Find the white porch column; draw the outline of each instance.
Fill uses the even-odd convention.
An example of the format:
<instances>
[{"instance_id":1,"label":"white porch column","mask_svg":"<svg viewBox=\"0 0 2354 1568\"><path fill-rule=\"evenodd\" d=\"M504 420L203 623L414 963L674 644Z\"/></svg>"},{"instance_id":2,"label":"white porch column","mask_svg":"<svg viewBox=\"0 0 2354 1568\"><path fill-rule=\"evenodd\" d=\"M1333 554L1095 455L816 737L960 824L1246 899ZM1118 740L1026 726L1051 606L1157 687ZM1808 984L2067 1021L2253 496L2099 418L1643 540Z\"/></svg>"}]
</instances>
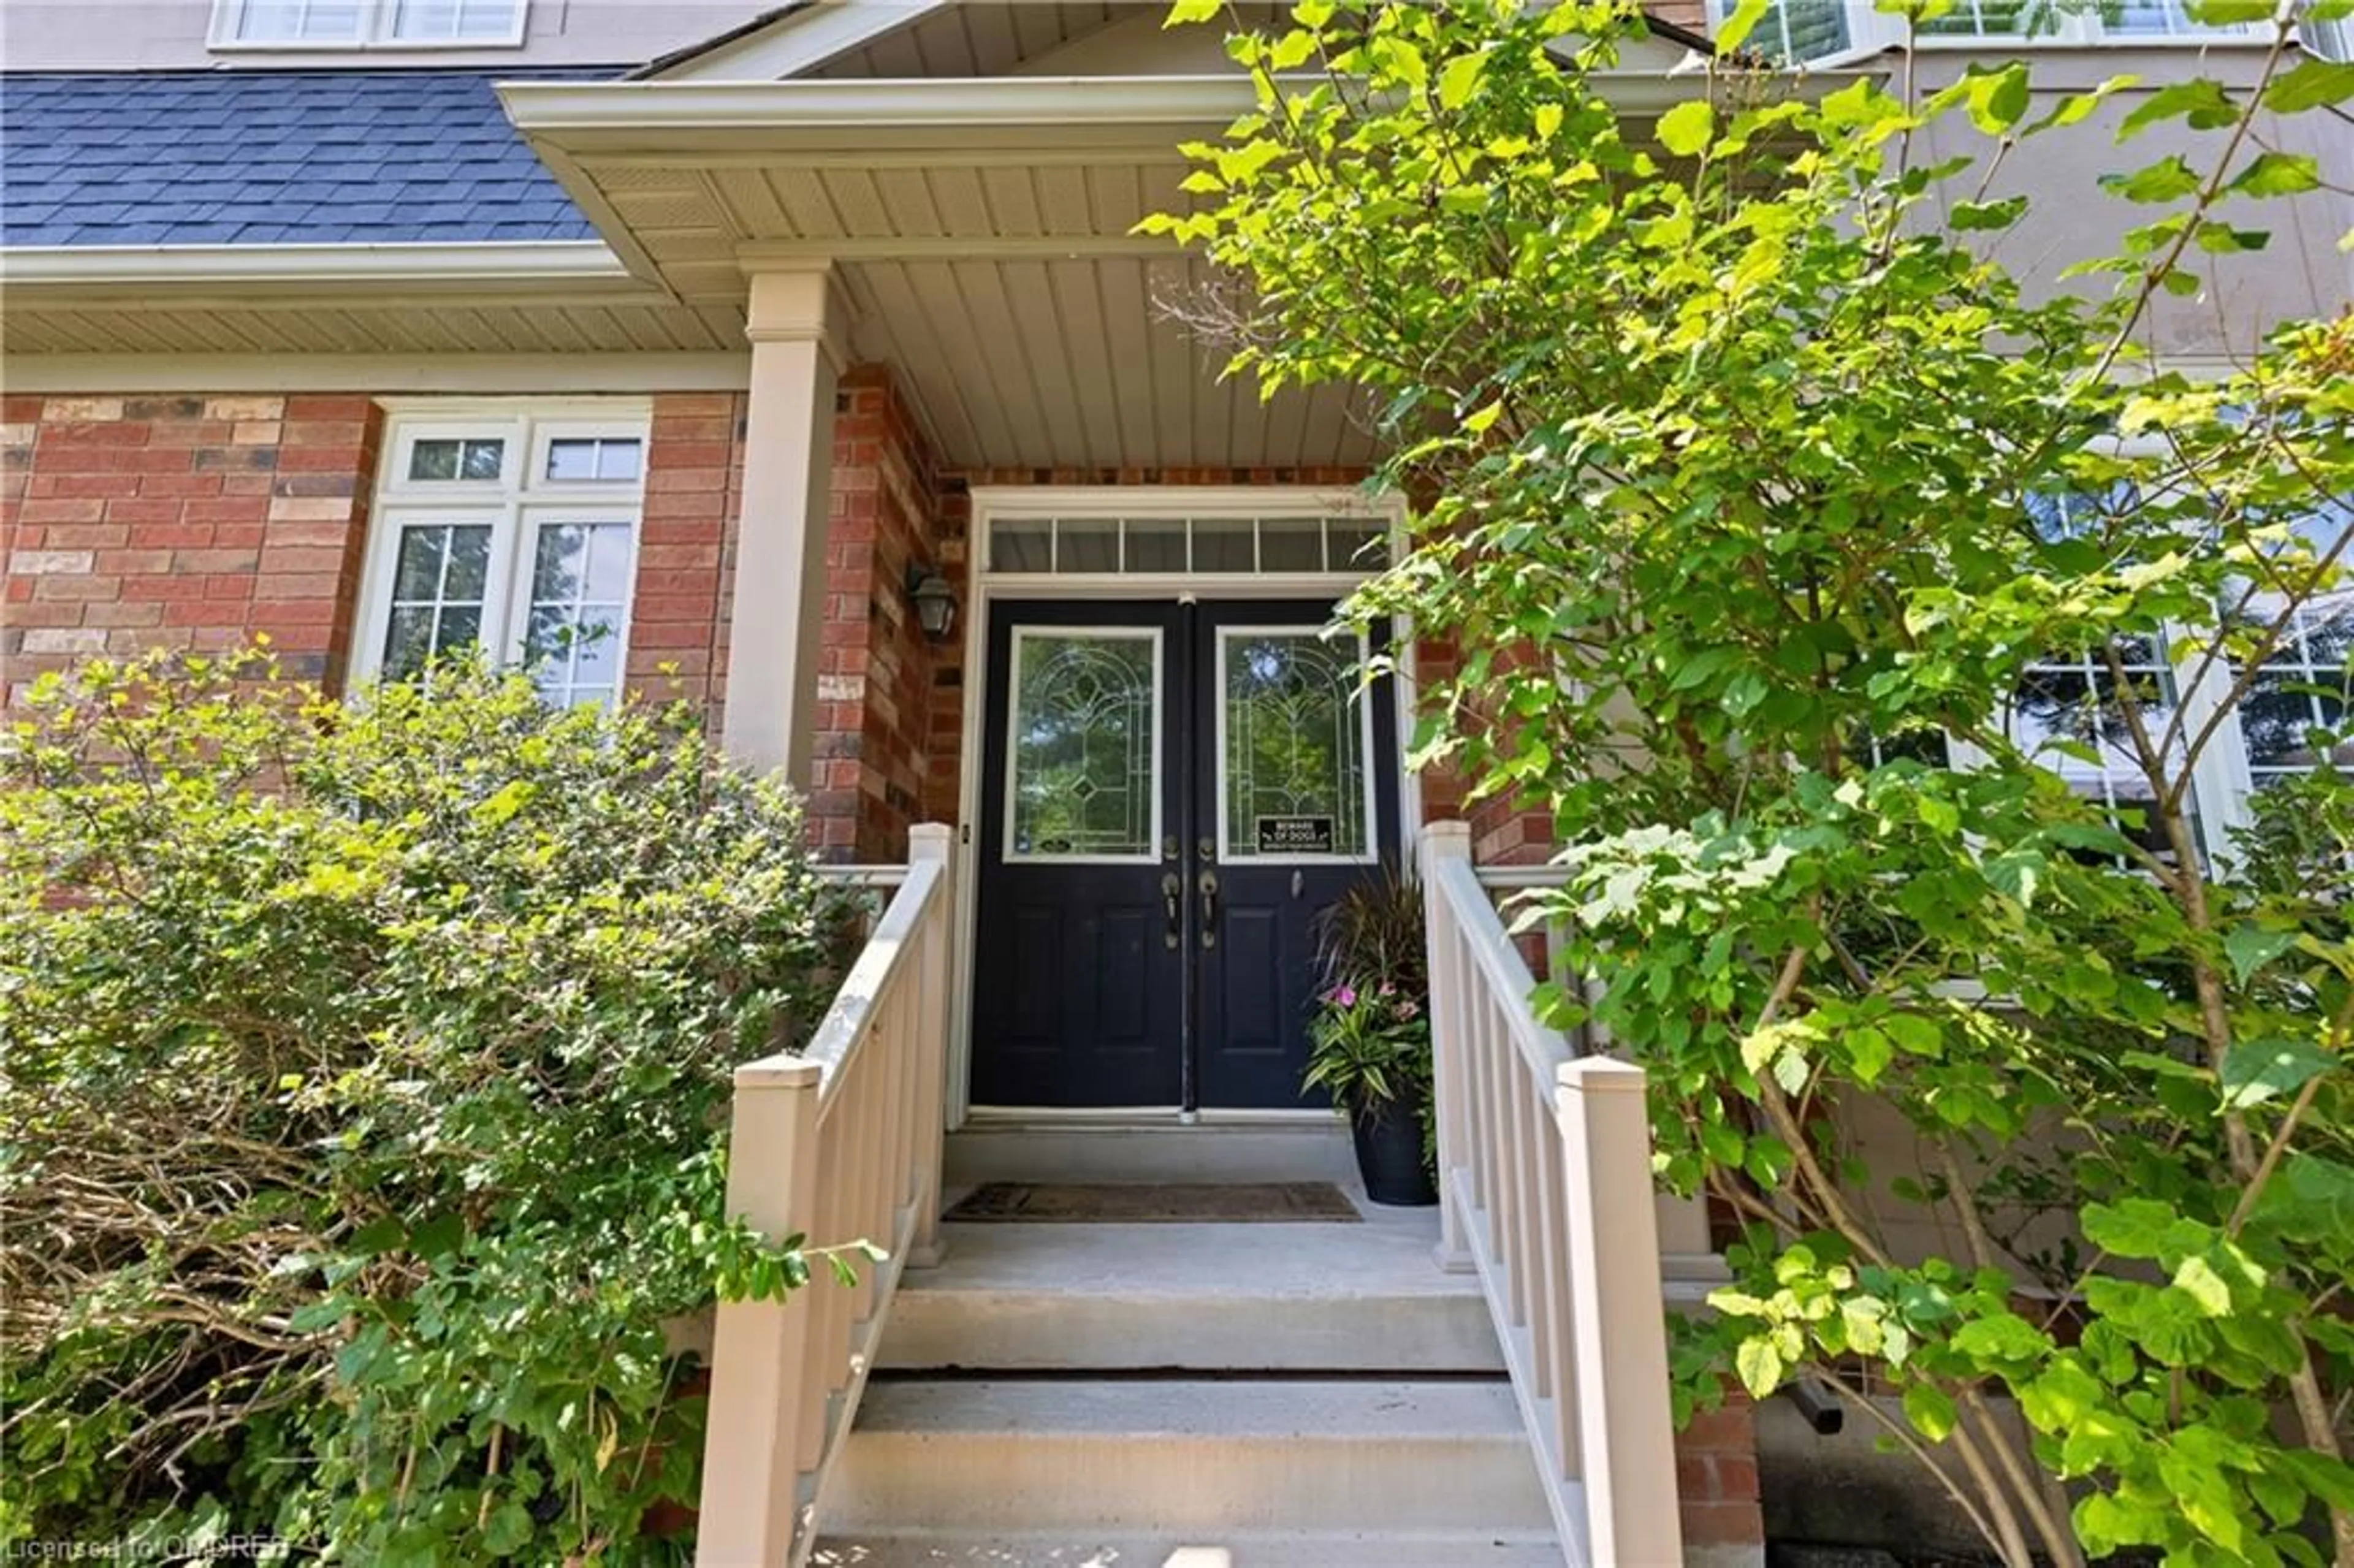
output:
<instances>
[{"instance_id":1,"label":"white porch column","mask_svg":"<svg viewBox=\"0 0 2354 1568\"><path fill-rule=\"evenodd\" d=\"M751 272L747 334L752 344L742 504L737 540L723 746L730 758L761 769L781 769L796 786L811 784L821 627L826 593L831 464L837 386L844 357L839 343L847 321L829 263L814 262Z\"/></svg>"}]
</instances>

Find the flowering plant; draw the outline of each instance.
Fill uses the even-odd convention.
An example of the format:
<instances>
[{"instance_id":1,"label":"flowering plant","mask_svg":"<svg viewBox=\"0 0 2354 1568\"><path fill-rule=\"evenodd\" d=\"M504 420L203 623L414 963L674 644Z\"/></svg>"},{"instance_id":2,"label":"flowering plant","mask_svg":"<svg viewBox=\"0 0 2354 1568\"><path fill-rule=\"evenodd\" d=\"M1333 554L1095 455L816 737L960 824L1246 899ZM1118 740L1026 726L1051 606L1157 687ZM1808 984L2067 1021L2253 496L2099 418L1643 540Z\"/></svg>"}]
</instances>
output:
<instances>
[{"instance_id":1,"label":"flowering plant","mask_svg":"<svg viewBox=\"0 0 2354 1568\"><path fill-rule=\"evenodd\" d=\"M1394 1103L1427 1107L1432 1075L1432 1040L1426 1000L1387 980L1342 981L1323 993L1309 1026L1312 1048L1303 1082L1306 1086L1326 1088L1338 1105L1353 1114L1378 1123Z\"/></svg>"}]
</instances>

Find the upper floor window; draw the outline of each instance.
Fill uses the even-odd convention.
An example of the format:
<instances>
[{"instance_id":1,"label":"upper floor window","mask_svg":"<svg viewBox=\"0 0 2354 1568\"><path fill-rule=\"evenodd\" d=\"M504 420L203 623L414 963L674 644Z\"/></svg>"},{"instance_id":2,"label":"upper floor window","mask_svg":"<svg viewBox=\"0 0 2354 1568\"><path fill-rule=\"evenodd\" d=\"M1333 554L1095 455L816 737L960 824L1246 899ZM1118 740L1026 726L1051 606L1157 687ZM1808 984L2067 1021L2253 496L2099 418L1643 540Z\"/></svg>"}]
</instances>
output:
<instances>
[{"instance_id":1,"label":"upper floor window","mask_svg":"<svg viewBox=\"0 0 2354 1568\"><path fill-rule=\"evenodd\" d=\"M2269 31L2245 23L2199 20L2197 0L1955 0L1947 13L1919 25L1916 40L1925 46L1966 45L1978 42L2072 45L2131 44L2172 38L2207 43L2262 39ZM1882 13L1872 0L1775 0L1751 35L1751 48L1792 63L1821 61L1874 50L1904 42L1906 25L1902 17ZM1736 0L1709 0L1711 25L1720 25Z\"/></svg>"},{"instance_id":2,"label":"upper floor window","mask_svg":"<svg viewBox=\"0 0 2354 1568\"><path fill-rule=\"evenodd\" d=\"M523 41L527 0L216 0L211 37L214 48L390 48L515 46Z\"/></svg>"},{"instance_id":3,"label":"upper floor window","mask_svg":"<svg viewBox=\"0 0 2354 1568\"><path fill-rule=\"evenodd\" d=\"M398 678L419 669L433 656L473 647L527 670L551 704L610 705L621 689L648 429L643 408L419 406L398 412L389 426L369 544L354 674Z\"/></svg>"}]
</instances>

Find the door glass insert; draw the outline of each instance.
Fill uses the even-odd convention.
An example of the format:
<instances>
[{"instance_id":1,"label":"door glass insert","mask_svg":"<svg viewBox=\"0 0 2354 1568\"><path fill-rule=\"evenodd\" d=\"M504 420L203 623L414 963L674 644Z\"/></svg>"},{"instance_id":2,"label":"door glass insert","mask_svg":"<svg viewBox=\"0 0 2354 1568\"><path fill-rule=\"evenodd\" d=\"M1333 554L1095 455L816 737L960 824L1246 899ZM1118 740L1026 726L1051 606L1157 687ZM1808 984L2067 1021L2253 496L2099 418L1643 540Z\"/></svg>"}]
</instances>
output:
<instances>
[{"instance_id":1,"label":"door glass insert","mask_svg":"<svg viewBox=\"0 0 2354 1568\"><path fill-rule=\"evenodd\" d=\"M1365 857L1369 842L1365 698L1356 670L1363 651L1356 640L1332 641L1312 629L1232 628L1219 632L1221 811L1225 859Z\"/></svg>"},{"instance_id":2,"label":"door glass insert","mask_svg":"<svg viewBox=\"0 0 2354 1568\"><path fill-rule=\"evenodd\" d=\"M1158 631L1147 630L1069 630L1020 628L1013 631L1007 857L1011 859L1153 859L1159 832L1156 779L1161 647Z\"/></svg>"}]
</instances>

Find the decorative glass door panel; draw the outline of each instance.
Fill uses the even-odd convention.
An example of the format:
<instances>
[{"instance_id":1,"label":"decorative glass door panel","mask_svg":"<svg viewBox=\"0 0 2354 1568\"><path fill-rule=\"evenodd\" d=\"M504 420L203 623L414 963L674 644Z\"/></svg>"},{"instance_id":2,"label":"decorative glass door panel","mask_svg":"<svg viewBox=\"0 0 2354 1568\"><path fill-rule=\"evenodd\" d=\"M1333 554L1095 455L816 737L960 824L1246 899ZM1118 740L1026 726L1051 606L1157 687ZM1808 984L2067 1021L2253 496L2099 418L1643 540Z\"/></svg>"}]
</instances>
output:
<instances>
[{"instance_id":1,"label":"decorative glass door panel","mask_svg":"<svg viewBox=\"0 0 2354 1568\"><path fill-rule=\"evenodd\" d=\"M1220 765L1220 841L1225 860L1367 859L1373 841L1366 694L1360 673L1364 650L1359 638L1327 638L1319 628L1221 628L1217 635Z\"/></svg>"},{"instance_id":2,"label":"decorative glass door panel","mask_svg":"<svg viewBox=\"0 0 2354 1568\"><path fill-rule=\"evenodd\" d=\"M1363 878L1397 834L1396 727L1385 687L1362 685L1363 644L1321 636L1329 602L1032 602L995 604L989 630L973 981L972 1100L999 1107L1294 1108L1320 1103L1299 1090L1316 981L1315 915Z\"/></svg>"},{"instance_id":3,"label":"decorative glass door panel","mask_svg":"<svg viewBox=\"0 0 2354 1568\"><path fill-rule=\"evenodd\" d=\"M1160 833L1160 801L1155 787L1161 736L1161 640L1158 630L1135 629L1054 630L1025 627L1013 631L1006 856L1020 860L1153 860Z\"/></svg>"}]
</instances>

